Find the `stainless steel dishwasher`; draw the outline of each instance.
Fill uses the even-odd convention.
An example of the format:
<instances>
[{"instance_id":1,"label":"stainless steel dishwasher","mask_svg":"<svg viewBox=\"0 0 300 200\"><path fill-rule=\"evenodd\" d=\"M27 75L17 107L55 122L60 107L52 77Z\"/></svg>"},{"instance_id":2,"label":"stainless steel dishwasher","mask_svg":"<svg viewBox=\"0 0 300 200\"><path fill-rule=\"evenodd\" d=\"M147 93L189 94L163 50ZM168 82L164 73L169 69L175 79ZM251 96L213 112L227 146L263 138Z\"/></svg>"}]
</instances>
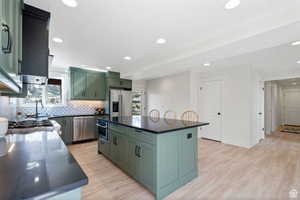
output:
<instances>
[{"instance_id":1,"label":"stainless steel dishwasher","mask_svg":"<svg viewBox=\"0 0 300 200\"><path fill-rule=\"evenodd\" d=\"M95 139L97 138L96 133L96 124L95 117L93 116L90 116L86 117L74 117L73 120L73 142L76 142L86 140Z\"/></svg>"}]
</instances>

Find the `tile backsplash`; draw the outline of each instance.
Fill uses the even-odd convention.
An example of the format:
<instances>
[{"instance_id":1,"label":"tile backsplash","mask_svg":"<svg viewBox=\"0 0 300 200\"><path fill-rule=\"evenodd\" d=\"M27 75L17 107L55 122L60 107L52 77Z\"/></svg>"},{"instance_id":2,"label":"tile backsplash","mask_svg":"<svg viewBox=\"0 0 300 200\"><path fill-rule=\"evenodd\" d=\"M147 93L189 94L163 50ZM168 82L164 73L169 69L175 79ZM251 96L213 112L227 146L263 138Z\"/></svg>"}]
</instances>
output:
<instances>
[{"instance_id":1,"label":"tile backsplash","mask_svg":"<svg viewBox=\"0 0 300 200\"><path fill-rule=\"evenodd\" d=\"M103 108L105 103L105 102L98 101L100 102L86 101L69 101L67 105L63 106L47 107L41 108L43 107L39 106L39 111L40 115L77 115L94 114L96 108ZM28 114L35 114L35 107L19 107L17 110L23 114L25 115Z\"/></svg>"}]
</instances>

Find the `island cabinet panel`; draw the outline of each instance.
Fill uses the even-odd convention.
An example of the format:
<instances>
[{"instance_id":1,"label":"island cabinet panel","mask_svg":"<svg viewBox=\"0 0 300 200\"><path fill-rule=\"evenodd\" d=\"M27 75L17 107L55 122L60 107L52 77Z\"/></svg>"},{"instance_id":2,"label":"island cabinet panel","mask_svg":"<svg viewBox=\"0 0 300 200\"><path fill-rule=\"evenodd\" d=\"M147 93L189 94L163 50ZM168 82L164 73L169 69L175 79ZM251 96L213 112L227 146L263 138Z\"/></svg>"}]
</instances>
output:
<instances>
[{"instance_id":1,"label":"island cabinet panel","mask_svg":"<svg viewBox=\"0 0 300 200\"><path fill-rule=\"evenodd\" d=\"M109 143L105 143L106 147L99 147L100 152L108 158L125 172L147 188L154 194L157 200L162 199L197 176L197 128L191 128L159 134L154 133L125 126L119 124L109 123Z\"/></svg>"}]
</instances>

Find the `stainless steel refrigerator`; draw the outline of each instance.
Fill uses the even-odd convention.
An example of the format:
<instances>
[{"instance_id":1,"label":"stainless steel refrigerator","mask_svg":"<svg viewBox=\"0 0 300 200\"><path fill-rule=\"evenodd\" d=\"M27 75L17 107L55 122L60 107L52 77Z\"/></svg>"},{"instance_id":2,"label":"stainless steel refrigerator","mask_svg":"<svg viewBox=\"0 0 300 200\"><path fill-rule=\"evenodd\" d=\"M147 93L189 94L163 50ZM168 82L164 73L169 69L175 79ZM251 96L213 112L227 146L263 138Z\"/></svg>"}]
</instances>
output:
<instances>
[{"instance_id":1,"label":"stainless steel refrigerator","mask_svg":"<svg viewBox=\"0 0 300 200\"><path fill-rule=\"evenodd\" d=\"M110 113L111 117L132 116L132 92L127 90L117 89L111 89L110 92Z\"/></svg>"}]
</instances>

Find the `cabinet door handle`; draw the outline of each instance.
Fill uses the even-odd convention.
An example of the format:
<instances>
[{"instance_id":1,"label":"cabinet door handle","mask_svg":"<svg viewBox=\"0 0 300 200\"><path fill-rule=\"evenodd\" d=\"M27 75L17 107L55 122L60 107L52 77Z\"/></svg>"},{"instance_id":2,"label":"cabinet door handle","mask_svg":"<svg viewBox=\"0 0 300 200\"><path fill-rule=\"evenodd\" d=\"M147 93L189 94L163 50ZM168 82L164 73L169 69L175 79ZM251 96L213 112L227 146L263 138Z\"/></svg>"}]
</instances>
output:
<instances>
[{"instance_id":1,"label":"cabinet door handle","mask_svg":"<svg viewBox=\"0 0 300 200\"><path fill-rule=\"evenodd\" d=\"M138 146L137 151L137 157L139 157L140 159L141 155L141 148L142 147Z\"/></svg>"},{"instance_id":2,"label":"cabinet door handle","mask_svg":"<svg viewBox=\"0 0 300 200\"><path fill-rule=\"evenodd\" d=\"M9 54L11 53L11 49L12 45L11 42L12 44L10 36L10 29L8 25L3 23L2 24L2 32L5 32L7 35L7 43L6 47L3 47L2 45L2 50L5 54Z\"/></svg>"},{"instance_id":3,"label":"cabinet door handle","mask_svg":"<svg viewBox=\"0 0 300 200\"><path fill-rule=\"evenodd\" d=\"M139 147L139 157L141 157L141 147Z\"/></svg>"},{"instance_id":4,"label":"cabinet door handle","mask_svg":"<svg viewBox=\"0 0 300 200\"><path fill-rule=\"evenodd\" d=\"M115 135L113 138L113 144L116 145L117 145L117 137Z\"/></svg>"},{"instance_id":5,"label":"cabinet door handle","mask_svg":"<svg viewBox=\"0 0 300 200\"><path fill-rule=\"evenodd\" d=\"M138 156L137 151L138 146L136 144L135 149L135 156Z\"/></svg>"}]
</instances>

